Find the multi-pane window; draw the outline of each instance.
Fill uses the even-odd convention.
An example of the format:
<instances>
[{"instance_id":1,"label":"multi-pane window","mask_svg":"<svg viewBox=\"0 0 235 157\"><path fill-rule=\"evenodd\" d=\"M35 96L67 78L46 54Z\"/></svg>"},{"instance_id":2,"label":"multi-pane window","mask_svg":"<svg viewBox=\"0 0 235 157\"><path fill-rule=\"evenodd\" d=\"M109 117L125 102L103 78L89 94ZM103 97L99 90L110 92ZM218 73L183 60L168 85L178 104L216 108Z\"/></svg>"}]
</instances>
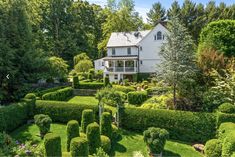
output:
<instances>
[{"instance_id":1,"label":"multi-pane window","mask_svg":"<svg viewBox=\"0 0 235 157\"><path fill-rule=\"evenodd\" d=\"M131 48L129 46L127 49L127 54L130 55L131 55Z\"/></svg>"},{"instance_id":2,"label":"multi-pane window","mask_svg":"<svg viewBox=\"0 0 235 157\"><path fill-rule=\"evenodd\" d=\"M116 73L114 76L115 81L116 80L118 79L118 75Z\"/></svg>"},{"instance_id":3,"label":"multi-pane window","mask_svg":"<svg viewBox=\"0 0 235 157\"><path fill-rule=\"evenodd\" d=\"M162 40L162 32L158 31L157 34L157 40Z\"/></svg>"}]
</instances>

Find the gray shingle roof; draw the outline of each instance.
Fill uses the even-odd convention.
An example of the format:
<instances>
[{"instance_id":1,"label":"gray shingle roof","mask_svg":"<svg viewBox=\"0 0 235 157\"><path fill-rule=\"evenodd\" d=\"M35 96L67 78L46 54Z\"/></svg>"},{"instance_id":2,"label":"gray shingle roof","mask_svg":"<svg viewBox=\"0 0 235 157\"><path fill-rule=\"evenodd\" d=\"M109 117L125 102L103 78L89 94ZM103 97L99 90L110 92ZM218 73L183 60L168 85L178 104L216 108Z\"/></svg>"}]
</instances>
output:
<instances>
[{"instance_id":1,"label":"gray shingle roof","mask_svg":"<svg viewBox=\"0 0 235 157\"><path fill-rule=\"evenodd\" d=\"M118 47L133 46L137 45L151 30L148 30L144 31L138 31L138 35L137 32L116 32L112 33L110 37L108 42L107 47Z\"/></svg>"}]
</instances>

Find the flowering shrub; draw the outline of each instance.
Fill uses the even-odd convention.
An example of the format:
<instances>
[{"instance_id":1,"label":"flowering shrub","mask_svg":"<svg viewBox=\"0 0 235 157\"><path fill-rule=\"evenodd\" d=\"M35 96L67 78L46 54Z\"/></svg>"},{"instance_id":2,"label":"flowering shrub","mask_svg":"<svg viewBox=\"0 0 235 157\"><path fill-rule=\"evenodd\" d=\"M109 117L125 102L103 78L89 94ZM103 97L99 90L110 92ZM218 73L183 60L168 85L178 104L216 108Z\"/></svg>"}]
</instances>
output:
<instances>
[{"instance_id":1,"label":"flowering shrub","mask_svg":"<svg viewBox=\"0 0 235 157\"><path fill-rule=\"evenodd\" d=\"M17 141L16 140L16 144L17 146L13 149L16 151L14 151L16 155L15 156L15 157L24 156L32 156L43 157L43 146L42 144L40 145L35 144L32 142L21 143Z\"/></svg>"}]
</instances>

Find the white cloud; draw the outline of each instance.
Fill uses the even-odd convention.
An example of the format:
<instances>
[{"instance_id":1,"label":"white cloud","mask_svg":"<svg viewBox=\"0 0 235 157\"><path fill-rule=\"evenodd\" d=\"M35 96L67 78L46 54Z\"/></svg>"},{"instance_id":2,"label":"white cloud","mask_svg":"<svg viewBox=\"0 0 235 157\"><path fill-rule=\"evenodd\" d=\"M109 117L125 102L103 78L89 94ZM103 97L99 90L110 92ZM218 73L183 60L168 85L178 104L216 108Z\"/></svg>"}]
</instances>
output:
<instances>
[{"instance_id":1,"label":"white cloud","mask_svg":"<svg viewBox=\"0 0 235 157\"><path fill-rule=\"evenodd\" d=\"M90 3L99 4L97 5L105 6L107 2L107 0L85 0L88 1Z\"/></svg>"},{"instance_id":2,"label":"white cloud","mask_svg":"<svg viewBox=\"0 0 235 157\"><path fill-rule=\"evenodd\" d=\"M149 9L147 8L139 7L135 7L135 9L138 13L139 11L140 16L142 16L144 22L147 23L147 12L149 12Z\"/></svg>"}]
</instances>

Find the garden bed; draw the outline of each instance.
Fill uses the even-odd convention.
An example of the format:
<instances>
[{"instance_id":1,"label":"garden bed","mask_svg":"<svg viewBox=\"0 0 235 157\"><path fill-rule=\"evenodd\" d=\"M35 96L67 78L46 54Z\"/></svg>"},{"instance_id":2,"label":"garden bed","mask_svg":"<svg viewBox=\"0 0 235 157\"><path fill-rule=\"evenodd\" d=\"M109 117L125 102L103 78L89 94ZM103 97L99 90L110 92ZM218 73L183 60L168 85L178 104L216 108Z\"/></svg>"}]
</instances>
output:
<instances>
[{"instance_id":1,"label":"garden bed","mask_svg":"<svg viewBox=\"0 0 235 157\"><path fill-rule=\"evenodd\" d=\"M147 149L145 144L143 140L143 136L140 134L123 130L122 131L122 139L116 144L114 146L112 150L110 155L119 157L124 156L133 156L133 153L140 152L145 156L147 156ZM174 156L179 157L177 156L186 157L190 156L193 157L201 157L202 155L198 152L197 152L188 144L183 143L179 141L167 141L163 155L168 156ZM29 125L25 125L17 129L11 133L11 136L15 139L22 143L33 141L39 145L43 142L42 141L41 138L37 135L39 135L39 130L36 125L33 124ZM62 149L64 155L69 155L66 151L66 125L60 124L52 124L51 127L51 132L55 133L61 137Z\"/></svg>"}]
</instances>

